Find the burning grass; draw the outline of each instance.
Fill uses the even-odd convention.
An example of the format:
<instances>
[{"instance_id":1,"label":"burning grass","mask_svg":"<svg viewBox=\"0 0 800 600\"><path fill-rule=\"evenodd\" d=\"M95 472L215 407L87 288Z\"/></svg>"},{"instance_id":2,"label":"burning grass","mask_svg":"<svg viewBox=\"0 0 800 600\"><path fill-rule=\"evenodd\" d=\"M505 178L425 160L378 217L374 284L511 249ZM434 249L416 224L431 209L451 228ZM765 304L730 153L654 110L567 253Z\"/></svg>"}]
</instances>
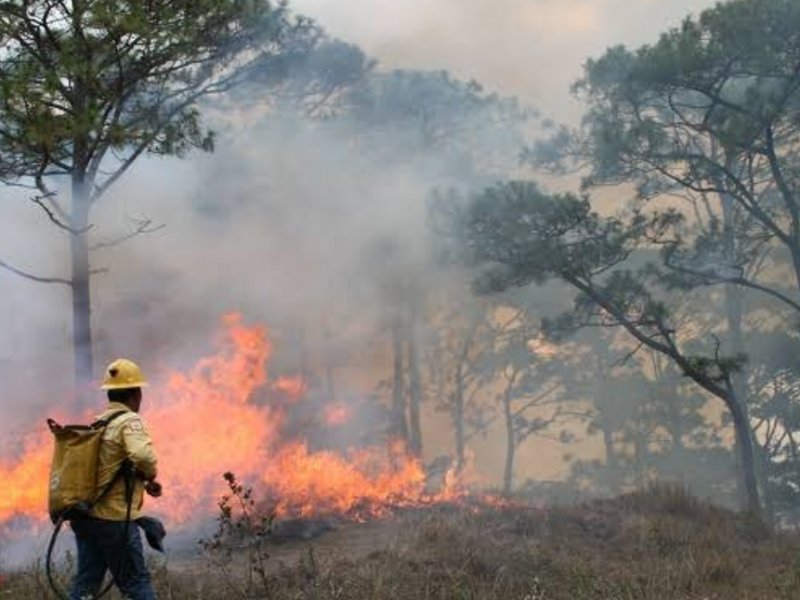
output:
<instances>
[{"instance_id":1,"label":"burning grass","mask_svg":"<svg viewBox=\"0 0 800 600\"><path fill-rule=\"evenodd\" d=\"M674 488L655 488L617 499L558 509L490 508L479 511L446 505L405 512L393 520L345 526L310 543L302 542L277 547L265 545L266 561L263 576L249 582L251 553L242 547L231 552L223 571L218 564L195 561L155 570L161 600L259 600L402 600L407 599L616 600L794 600L800 596L800 538L793 534L772 534L755 522L695 499ZM27 600L46 598L32 573L13 575L0 590L0 597Z\"/></svg>"},{"instance_id":2,"label":"burning grass","mask_svg":"<svg viewBox=\"0 0 800 600\"><path fill-rule=\"evenodd\" d=\"M340 425L354 415L343 403L334 403L325 410L308 402L306 384L299 378L268 376L272 347L265 327L246 325L240 315L225 316L215 351L183 371L172 371L149 390L142 412L156 446L165 495L147 507L175 529L212 518L221 488L219 474L234 464L238 473L274 498L274 511L280 516L310 518L333 513L343 515L361 514L364 519L380 517L387 506L422 506L459 497L469 482L446 477L447 485L433 494L427 489L425 471L421 460L408 454L403 443L389 438L375 444L337 449L317 448L308 442L316 432ZM40 427L24 438L21 452L12 456L0 456L0 481L16 482L0 500L0 527L21 519L40 524L45 516L48 469L53 443L41 420L36 422ZM69 417L89 423L91 415ZM303 427L297 427L294 420L300 419Z\"/></svg>"}]
</instances>

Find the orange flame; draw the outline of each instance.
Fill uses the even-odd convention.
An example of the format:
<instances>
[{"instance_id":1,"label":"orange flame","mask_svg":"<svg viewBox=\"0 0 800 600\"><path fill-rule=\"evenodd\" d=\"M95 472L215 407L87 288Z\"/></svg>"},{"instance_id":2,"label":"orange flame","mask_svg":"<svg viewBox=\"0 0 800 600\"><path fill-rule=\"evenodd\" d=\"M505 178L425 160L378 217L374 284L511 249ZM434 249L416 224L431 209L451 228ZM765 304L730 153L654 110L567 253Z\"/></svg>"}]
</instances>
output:
<instances>
[{"instance_id":1,"label":"orange flame","mask_svg":"<svg viewBox=\"0 0 800 600\"><path fill-rule=\"evenodd\" d=\"M303 396L306 390L306 385L301 377L279 377L271 387L276 391L283 393L293 399L298 399Z\"/></svg>"},{"instance_id":2,"label":"orange flame","mask_svg":"<svg viewBox=\"0 0 800 600\"><path fill-rule=\"evenodd\" d=\"M333 427L340 426L350 421L351 417L351 413L350 409L346 404L339 402L326 406L324 413L324 418L326 425Z\"/></svg>"},{"instance_id":3,"label":"orange flame","mask_svg":"<svg viewBox=\"0 0 800 600\"><path fill-rule=\"evenodd\" d=\"M0 525L15 517L28 518L38 520L42 518L47 509L47 480L52 452L49 433L44 432L27 436L23 441L21 456L15 460L0 459L0 484L2 488L0 495Z\"/></svg>"},{"instance_id":4,"label":"orange flame","mask_svg":"<svg viewBox=\"0 0 800 600\"><path fill-rule=\"evenodd\" d=\"M392 507L421 505L462 497L466 491L449 475L444 491L437 495L426 494L424 470L419 460L409 456L401 444L353 449L342 455L331 451L311 452L304 439L286 439L287 406L281 404L269 405L263 393L271 391L300 399L307 387L300 378L279 378L269 383L266 373L271 350L265 327L246 327L240 314L224 317L225 330L216 354L202 359L186 373L171 372L160 392L146 395L142 414L152 434L159 458L159 470L165 496L148 507L174 525L208 517L215 511L217 498L224 492L223 472L234 471L240 480L252 482L270 497L279 516L343 515L356 519L384 516ZM52 450L48 432L42 430L26 437L18 459L0 459L0 481L6 484L0 497L0 525L18 517L40 522L46 514L48 469ZM346 406L333 405L326 414L328 424L342 423L350 417Z\"/></svg>"}]
</instances>

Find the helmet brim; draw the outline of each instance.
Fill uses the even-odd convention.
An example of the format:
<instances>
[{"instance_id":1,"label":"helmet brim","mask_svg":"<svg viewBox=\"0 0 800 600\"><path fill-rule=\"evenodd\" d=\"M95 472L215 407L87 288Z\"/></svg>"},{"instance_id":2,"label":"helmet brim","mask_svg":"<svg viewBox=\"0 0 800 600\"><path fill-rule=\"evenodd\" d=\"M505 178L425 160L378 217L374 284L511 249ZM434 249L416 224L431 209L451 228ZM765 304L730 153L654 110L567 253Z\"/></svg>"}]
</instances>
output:
<instances>
[{"instance_id":1,"label":"helmet brim","mask_svg":"<svg viewBox=\"0 0 800 600\"><path fill-rule=\"evenodd\" d=\"M105 391L131 389L144 388L148 387L148 383L143 381L135 384L125 383L109 384L105 384L101 385L100 389Z\"/></svg>"}]
</instances>

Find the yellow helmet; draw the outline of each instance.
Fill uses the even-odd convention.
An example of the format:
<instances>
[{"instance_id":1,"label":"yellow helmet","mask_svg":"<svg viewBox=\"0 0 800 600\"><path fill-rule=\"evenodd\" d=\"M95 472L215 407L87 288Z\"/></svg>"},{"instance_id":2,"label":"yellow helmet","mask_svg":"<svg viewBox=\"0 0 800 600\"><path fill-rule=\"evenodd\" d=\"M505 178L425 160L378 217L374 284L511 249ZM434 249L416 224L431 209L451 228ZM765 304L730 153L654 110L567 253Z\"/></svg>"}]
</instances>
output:
<instances>
[{"instance_id":1,"label":"yellow helmet","mask_svg":"<svg viewBox=\"0 0 800 600\"><path fill-rule=\"evenodd\" d=\"M147 383L142 374L140 367L135 363L127 359L116 359L107 368L101 390L114 390L147 387Z\"/></svg>"}]
</instances>

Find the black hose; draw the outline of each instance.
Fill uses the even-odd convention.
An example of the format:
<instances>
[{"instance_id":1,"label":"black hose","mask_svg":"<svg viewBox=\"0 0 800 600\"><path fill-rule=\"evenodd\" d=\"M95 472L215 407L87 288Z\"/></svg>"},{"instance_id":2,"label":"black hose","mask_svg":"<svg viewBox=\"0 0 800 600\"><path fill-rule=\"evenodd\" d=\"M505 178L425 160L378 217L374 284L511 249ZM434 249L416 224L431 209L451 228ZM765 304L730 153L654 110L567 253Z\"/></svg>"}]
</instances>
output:
<instances>
[{"instance_id":1,"label":"black hose","mask_svg":"<svg viewBox=\"0 0 800 600\"><path fill-rule=\"evenodd\" d=\"M53 574L52 563L52 555L58 537L65 521L63 515L62 515L55 524L48 546L45 565L47 579L50 586L53 591L60 600L71 600L68 595L56 582Z\"/></svg>"},{"instance_id":2,"label":"black hose","mask_svg":"<svg viewBox=\"0 0 800 600\"><path fill-rule=\"evenodd\" d=\"M49 541L46 557L45 568L48 582L52 590L60 600L71 600L69 595L59 584L55 578L52 563L52 557L56 543L64 524L66 521L65 515L61 515L55 525ZM94 596L95 600L98 600L110 592L114 584L113 578L109 583L99 594Z\"/></svg>"},{"instance_id":3,"label":"black hose","mask_svg":"<svg viewBox=\"0 0 800 600\"><path fill-rule=\"evenodd\" d=\"M120 553L120 573L127 567L126 555L127 551L128 536L130 531L133 499L135 488L135 471L132 466L125 463L100 496L95 501L95 505L108 492L120 476L124 477L127 512L121 545L126 551ZM52 564L52 557L58 537L70 511L64 511L56 522L48 544L45 567L48 582L52 590L60 600L72 600L58 583L55 579ZM93 599L98 600L110 592L115 583L114 578Z\"/></svg>"}]
</instances>

